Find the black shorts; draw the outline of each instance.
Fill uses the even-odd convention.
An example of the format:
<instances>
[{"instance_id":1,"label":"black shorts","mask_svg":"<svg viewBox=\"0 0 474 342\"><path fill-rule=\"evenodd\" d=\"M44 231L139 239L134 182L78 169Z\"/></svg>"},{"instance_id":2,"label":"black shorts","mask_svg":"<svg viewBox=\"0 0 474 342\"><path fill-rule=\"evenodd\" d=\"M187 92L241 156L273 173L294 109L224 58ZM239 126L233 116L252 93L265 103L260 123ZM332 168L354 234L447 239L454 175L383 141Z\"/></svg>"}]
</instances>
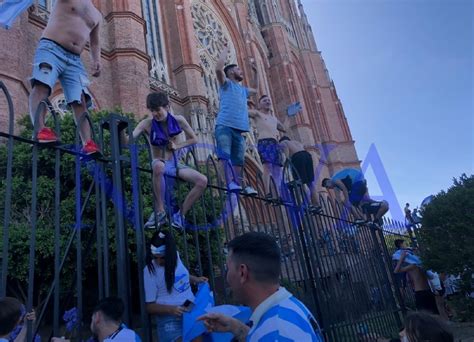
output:
<instances>
[{"instance_id":1,"label":"black shorts","mask_svg":"<svg viewBox=\"0 0 474 342\"><path fill-rule=\"evenodd\" d=\"M306 151L299 151L291 156L291 161L293 166L292 170L293 176L296 180L300 180L304 184L310 185L314 180L314 170L313 161L312 157L310 153Z\"/></svg>"},{"instance_id":2,"label":"black shorts","mask_svg":"<svg viewBox=\"0 0 474 342\"><path fill-rule=\"evenodd\" d=\"M260 159L262 164L269 163L273 165L282 166L282 160L281 149L279 144L276 139L272 138L267 138L258 140L257 147Z\"/></svg>"},{"instance_id":3,"label":"black shorts","mask_svg":"<svg viewBox=\"0 0 474 342\"><path fill-rule=\"evenodd\" d=\"M367 192L367 187L366 182L364 179L363 181L359 181L352 184L351 189L347 192L349 192L349 200L354 206L358 206L364 198L364 197Z\"/></svg>"},{"instance_id":4,"label":"black shorts","mask_svg":"<svg viewBox=\"0 0 474 342\"><path fill-rule=\"evenodd\" d=\"M420 291L415 291L415 301L417 310L422 311L427 311L434 314L439 314L436 303L435 297L433 293L429 290L424 290Z\"/></svg>"},{"instance_id":5,"label":"black shorts","mask_svg":"<svg viewBox=\"0 0 474 342\"><path fill-rule=\"evenodd\" d=\"M383 203L382 201L369 200L369 201L364 203L361 207L364 213L371 215L375 215L379 210Z\"/></svg>"}]
</instances>

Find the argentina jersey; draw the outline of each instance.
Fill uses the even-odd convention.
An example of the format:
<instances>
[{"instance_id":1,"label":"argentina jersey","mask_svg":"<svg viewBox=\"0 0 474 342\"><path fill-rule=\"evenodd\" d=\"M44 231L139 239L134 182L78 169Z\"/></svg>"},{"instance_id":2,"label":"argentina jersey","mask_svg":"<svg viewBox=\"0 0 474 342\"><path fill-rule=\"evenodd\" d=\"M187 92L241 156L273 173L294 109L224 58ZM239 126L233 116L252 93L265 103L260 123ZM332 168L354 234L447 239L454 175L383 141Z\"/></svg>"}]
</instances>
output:
<instances>
[{"instance_id":1,"label":"argentina jersey","mask_svg":"<svg viewBox=\"0 0 474 342\"><path fill-rule=\"evenodd\" d=\"M292 341L302 341L323 342L324 340L322 336L317 322L309 310L295 297L291 295L270 307L266 311L251 328L247 336L247 342L272 342L277 341L281 342Z\"/></svg>"},{"instance_id":2,"label":"argentina jersey","mask_svg":"<svg viewBox=\"0 0 474 342\"><path fill-rule=\"evenodd\" d=\"M141 342L141 340L139 336L132 330L127 328L125 324L121 324L121 325L118 330L111 335L104 339L104 342Z\"/></svg>"}]
</instances>

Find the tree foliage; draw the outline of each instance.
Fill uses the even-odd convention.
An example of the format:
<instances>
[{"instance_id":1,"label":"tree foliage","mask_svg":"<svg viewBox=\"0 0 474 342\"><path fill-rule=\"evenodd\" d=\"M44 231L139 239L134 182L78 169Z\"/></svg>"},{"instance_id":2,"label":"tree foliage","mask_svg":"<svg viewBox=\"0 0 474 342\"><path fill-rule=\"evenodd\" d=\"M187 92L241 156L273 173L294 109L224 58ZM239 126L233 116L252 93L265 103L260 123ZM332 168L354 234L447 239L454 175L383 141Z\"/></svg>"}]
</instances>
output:
<instances>
[{"instance_id":1,"label":"tree foliage","mask_svg":"<svg viewBox=\"0 0 474 342\"><path fill-rule=\"evenodd\" d=\"M420 246L422 247L422 258L426 267L437 271L455 275L462 275L462 289L464 293L469 293L474 290L471 287L471 279L474 269L474 176L463 175L458 179L454 179L454 184L446 191L441 191L423 211L422 227L419 231ZM464 298L465 304L474 309L473 299Z\"/></svg>"}]
</instances>

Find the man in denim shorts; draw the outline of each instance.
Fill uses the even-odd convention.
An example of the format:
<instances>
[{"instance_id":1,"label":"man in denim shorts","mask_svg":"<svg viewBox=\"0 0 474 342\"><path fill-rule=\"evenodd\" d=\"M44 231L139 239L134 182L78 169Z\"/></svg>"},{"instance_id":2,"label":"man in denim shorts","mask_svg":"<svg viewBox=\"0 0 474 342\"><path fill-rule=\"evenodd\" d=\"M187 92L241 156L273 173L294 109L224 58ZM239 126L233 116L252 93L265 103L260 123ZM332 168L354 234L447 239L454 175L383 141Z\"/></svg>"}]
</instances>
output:
<instances>
[{"instance_id":1,"label":"man in denim shorts","mask_svg":"<svg viewBox=\"0 0 474 342\"><path fill-rule=\"evenodd\" d=\"M245 147L245 139L242 134L249 131L250 127L249 122L247 103L247 98L252 94L256 94L256 90L251 88L245 87L239 84L243 79L243 71L235 64L228 65L224 68L225 61L229 52L229 46L226 45L223 51L222 51L216 64L216 71L217 77L220 87L219 91L220 95L220 109L217 118L215 130L218 157L221 162L221 169L224 173L226 177L227 187L230 192L241 192L242 167L244 163ZM250 195L256 195L256 191L252 187L247 187L244 192ZM232 166L234 177L232 177L232 172L227 172L227 165L230 160Z\"/></svg>"},{"instance_id":2,"label":"man in denim shorts","mask_svg":"<svg viewBox=\"0 0 474 342\"><path fill-rule=\"evenodd\" d=\"M99 29L102 16L90 0L57 0L51 14L46 28L43 33L36 50L33 66L33 74L31 79L32 89L29 99L30 114L33 124L39 103L50 95L58 78L61 83L66 100L73 110L77 124L83 113L87 111L87 104L91 104L91 97L87 88L89 82L86 71L80 57L81 53L89 40L92 71L93 77L98 77L101 71L100 58ZM85 120L80 125L80 133L83 145L82 152L88 154L99 153L99 148L92 139L91 128ZM56 133L45 125L45 109L38 116L38 129L37 138L40 143L49 143L58 141Z\"/></svg>"}]
</instances>

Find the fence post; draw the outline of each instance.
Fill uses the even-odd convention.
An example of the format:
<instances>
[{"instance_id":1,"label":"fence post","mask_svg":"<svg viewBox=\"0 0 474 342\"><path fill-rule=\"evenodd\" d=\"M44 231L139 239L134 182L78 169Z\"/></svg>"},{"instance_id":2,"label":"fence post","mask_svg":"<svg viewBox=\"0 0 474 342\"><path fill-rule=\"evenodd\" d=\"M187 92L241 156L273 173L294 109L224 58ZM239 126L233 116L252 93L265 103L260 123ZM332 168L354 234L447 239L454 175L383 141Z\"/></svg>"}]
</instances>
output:
<instances>
[{"instance_id":1,"label":"fence post","mask_svg":"<svg viewBox=\"0 0 474 342\"><path fill-rule=\"evenodd\" d=\"M0 297L4 297L6 294L8 267L8 261L9 257L8 253L9 247L9 229L11 210L12 188L12 174L13 152L13 137L14 111L12 99L4 83L0 81L0 88L4 93L8 104L9 116L9 133L7 149L7 165L6 170L7 174L6 179L4 218L3 232L2 253L1 284L0 282Z\"/></svg>"},{"instance_id":2,"label":"fence post","mask_svg":"<svg viewBox=\"0 0 474 342\"><path fill-rule=\"evenodd\" d=\"M130 280L128 246L126 228L124 221L124 209L125 211L124 201L122 169L122 161L125 160L121 153L120 138L120 126L124 124L123 120L124 118L116 114L112 113L106 119L104 123L106 128L108 128L110 132L111 155L113 182L113 191L116 234L117 258L117 278L118 296L123 300L125 309L124 314L124 321L130 325Z\"/></svg>"},{"instance_id":3,"label":"fence post","mask_svg":"<svg viewBox=\"0 0 474 342\"><path fill-rule=\"evenodd\" d=\"M391 270L391 257L388 251L388 250L383 232L383 230L376 230L379 235L382 247L382 252L388 266L389 270L391 284L393 284L395 295L398 302L403 316L405 316L407 311L406 307L405 302L400 292L400 288L397 285L397 283L395 279L393 270ZM399 322L400 324L401 326L401 322Z\"/></svg>"},{"instance_id":4,"label":"fence post","mask_svg":"<svg viewBox=\"0 0 474 342\"><path fill-rule=\"evenodd\" d=\"M381 235L382 230L378 228L371 226L370 230L376 254L379 258L382 268L382 275L386 283L391 288L395 288L395 294L400 301L399 293L398 288L394 285L395 283L391 269L391 265L390 258L383 247L387 247L385 245L383 234ZM391 301L394 307L394 316L399 326L401 326L402 322L399 315L395 314L398 310L396 301L393 295L393 291L394 290L390 291L391 296ZM383 243L382 248L379 246ZM391 276L387 275L388 272ZM380 236L380 242L378 241ZM403 308L402 311L403 314Z\"/></svg>"}]
</instances>

